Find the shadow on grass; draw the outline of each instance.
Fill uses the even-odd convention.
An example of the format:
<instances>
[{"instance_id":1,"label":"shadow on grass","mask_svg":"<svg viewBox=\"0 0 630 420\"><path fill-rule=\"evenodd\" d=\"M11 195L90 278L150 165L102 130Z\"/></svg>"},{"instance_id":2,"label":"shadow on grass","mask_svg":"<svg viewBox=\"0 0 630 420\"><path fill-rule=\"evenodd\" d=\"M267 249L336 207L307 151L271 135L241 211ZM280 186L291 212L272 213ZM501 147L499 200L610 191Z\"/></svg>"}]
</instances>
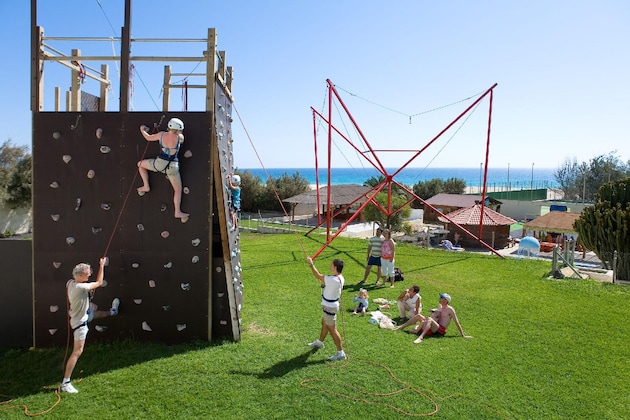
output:
<instances>
[{"instance_id":1,"label":"shadow on grass","mask_svg":"<svg viewBox=\"0 0 630 420\"><path fill-rule=\"evenodd\" d=\"M254 376L260 379L272 379L281 377L295 370L304 368L310 365L324 364L326 360L317 360L309 361L308 358L317 351L315 350L310 350L289 360L282 360L267 368L262 372L231 371L228 373L233 374Z\"/></svg>"},{"instance_id":2,"label":"shadow on grass","mask_svg":"<svg viewBox=\"0 0 630 420\"><path fill-rule=\"evenodd\" d=\"M67 350L59 347L43 349L0 349L0 394L12 398L16 398L54 391L63 378L63 365L72 352L72 346ZM79 379L92 375L102 373L143 363L216 346L220 346L223 342L196 342L169 346L156 343L149 343L129 340L110 343L90 343L88 336L84 351L78 362L73 374L73 383L77 383Z\"/></svg>"}]
</instances>

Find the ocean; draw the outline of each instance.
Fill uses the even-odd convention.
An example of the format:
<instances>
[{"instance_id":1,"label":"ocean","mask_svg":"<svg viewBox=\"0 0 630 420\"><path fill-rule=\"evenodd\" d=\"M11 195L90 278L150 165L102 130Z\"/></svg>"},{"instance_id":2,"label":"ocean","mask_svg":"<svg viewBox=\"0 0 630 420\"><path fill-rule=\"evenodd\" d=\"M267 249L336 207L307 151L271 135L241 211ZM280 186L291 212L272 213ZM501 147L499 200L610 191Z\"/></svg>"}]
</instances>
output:
<instances>
[{"instance_id":1,"label":"ocean","mask_svg":"<svg viewBox=\"0 0 630 420\"><path fill-rule=\"evenodd\" d=\"M526 189L557 188L557 183L554 176L557 169L551 168L528 168L488 168L486 187L495 191L508 189L513 190ZM393 178L397 181L410 187L421 181L426 181L438 178L444 180L451 178L463 179L468 187L478 187L483 184L483 173L479 167L475 168L411 168L407 167ZM331 168L331 185L350 184L362 184L372 177L378 177L381 173L373 168ZM315 168L237 168L239 172L248 171L265 182L269 176L275 179L285 174L290 176L298 173L312 185L316 185ZM319 168L319 186L327 185L327 169ZM387 174L394 174L398 168L387 168Z\"/></svg>"}]
</instances>

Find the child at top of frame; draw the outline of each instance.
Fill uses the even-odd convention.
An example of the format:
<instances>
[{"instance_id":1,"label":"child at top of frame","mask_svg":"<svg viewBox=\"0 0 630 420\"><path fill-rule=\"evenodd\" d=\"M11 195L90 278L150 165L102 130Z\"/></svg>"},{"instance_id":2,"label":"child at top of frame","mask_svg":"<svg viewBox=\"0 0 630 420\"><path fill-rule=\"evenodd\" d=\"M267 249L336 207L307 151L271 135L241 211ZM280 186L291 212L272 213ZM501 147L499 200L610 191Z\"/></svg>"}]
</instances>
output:
<instances>
[{"instance_id":1,"label":"child at top of frame","mask_svg":"<svg viewBox=\"0 0 630 420\"><path fill-rule=\"evenodd\" d=\"M186 220L190 214L181 211L182 185L181 177L179 172L178 155L179 150L184 141L184 136L182 133L184 126L183 121L177 118L172 118L168 123L168 131L163 131L153 134L148 133L148 127L144 125L140 125L140 131L146 141L159 141L160 149L160 154L155 158L145 159L137 163L139 173L144 184L136 190L141 196L150 191L149 176L148 171L165 173L173 188L174 192L173 200L174 204L174 217Z\"/></svg>"},{"instance_id":2,"label":"child at top of frame","mask_svg":"<svg viewBox=\"0 0 630 420\"><path fill-rule=\"evenodd\" d=\"M363 317L366 313L368 308L369 301L368 298L369 298L367 290L363 288L359 289L359 294L354 296L353 301L358 303L353 312L353 315L357 315L360 312Z\"/></svg>"}]
</instances>

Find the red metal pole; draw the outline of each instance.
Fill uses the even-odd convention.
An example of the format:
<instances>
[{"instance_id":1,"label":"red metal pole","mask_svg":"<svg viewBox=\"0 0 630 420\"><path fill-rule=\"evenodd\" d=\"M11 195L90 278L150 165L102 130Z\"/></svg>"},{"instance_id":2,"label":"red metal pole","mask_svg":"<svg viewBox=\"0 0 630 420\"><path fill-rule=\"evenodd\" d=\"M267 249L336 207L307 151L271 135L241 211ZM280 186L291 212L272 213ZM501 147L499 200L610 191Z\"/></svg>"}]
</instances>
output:
<instances>
[{"instance_id":1,"label":"red metal pole","mask_svg":"<svg viewBox=\"0 0 630 420\"><path fill-rule=\"evenodd\" d=\"M321 206L319 188L318 162L317 138L316 117L315 113L313 113L313 125L314 143L315 165L315 172L316 188L317 210L317 215L318 225L321 221L320 210Z\"/></svg>"},{"instance_id":2,"label":"red metal pole","mask_svg":"<svg viewBox=\"0 0 630 420\"><path fill-rule=\"evenodd\" d=\"M490 91L489 102L489 108L487 130L486 150L485 157L485 164L483 186L482 195L481 210L479 228L478 235L481 239L482 236L483 224L483 219L485 207L485 202L487 190L487 176L489 157L490 138L491 128L492 107L493 101L493 91Z\"/></svg>"}]
</instances>

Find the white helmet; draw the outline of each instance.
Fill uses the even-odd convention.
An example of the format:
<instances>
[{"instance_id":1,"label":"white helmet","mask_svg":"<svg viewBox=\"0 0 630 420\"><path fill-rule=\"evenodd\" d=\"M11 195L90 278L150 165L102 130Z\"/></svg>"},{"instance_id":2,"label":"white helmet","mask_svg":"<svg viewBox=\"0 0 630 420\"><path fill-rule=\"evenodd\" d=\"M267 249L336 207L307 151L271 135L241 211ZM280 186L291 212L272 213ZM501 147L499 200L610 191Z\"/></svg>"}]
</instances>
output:
<instances>
[{"instance_id":1,"label":"white helmet","mask_svg":"<svg viewBox=\"0 0 630 420\"><path fill-rule=\"evenodd\" d=\"M176 130L181 131L184 129L184 125L183 121L177 118L173 118L169 120L168 124L168 128L172 130Z\"/></svg>"},{"instance_id":2,"label":"white helmet","mask_svg":"<svg viewBox=\"0 0 630 420\"><path fill-rule=\"evenodd\" d=\"M232 176L232 182L235 184L240 184L241 180L240 176L236 174Z\"/></svg>"}]
</instances>

